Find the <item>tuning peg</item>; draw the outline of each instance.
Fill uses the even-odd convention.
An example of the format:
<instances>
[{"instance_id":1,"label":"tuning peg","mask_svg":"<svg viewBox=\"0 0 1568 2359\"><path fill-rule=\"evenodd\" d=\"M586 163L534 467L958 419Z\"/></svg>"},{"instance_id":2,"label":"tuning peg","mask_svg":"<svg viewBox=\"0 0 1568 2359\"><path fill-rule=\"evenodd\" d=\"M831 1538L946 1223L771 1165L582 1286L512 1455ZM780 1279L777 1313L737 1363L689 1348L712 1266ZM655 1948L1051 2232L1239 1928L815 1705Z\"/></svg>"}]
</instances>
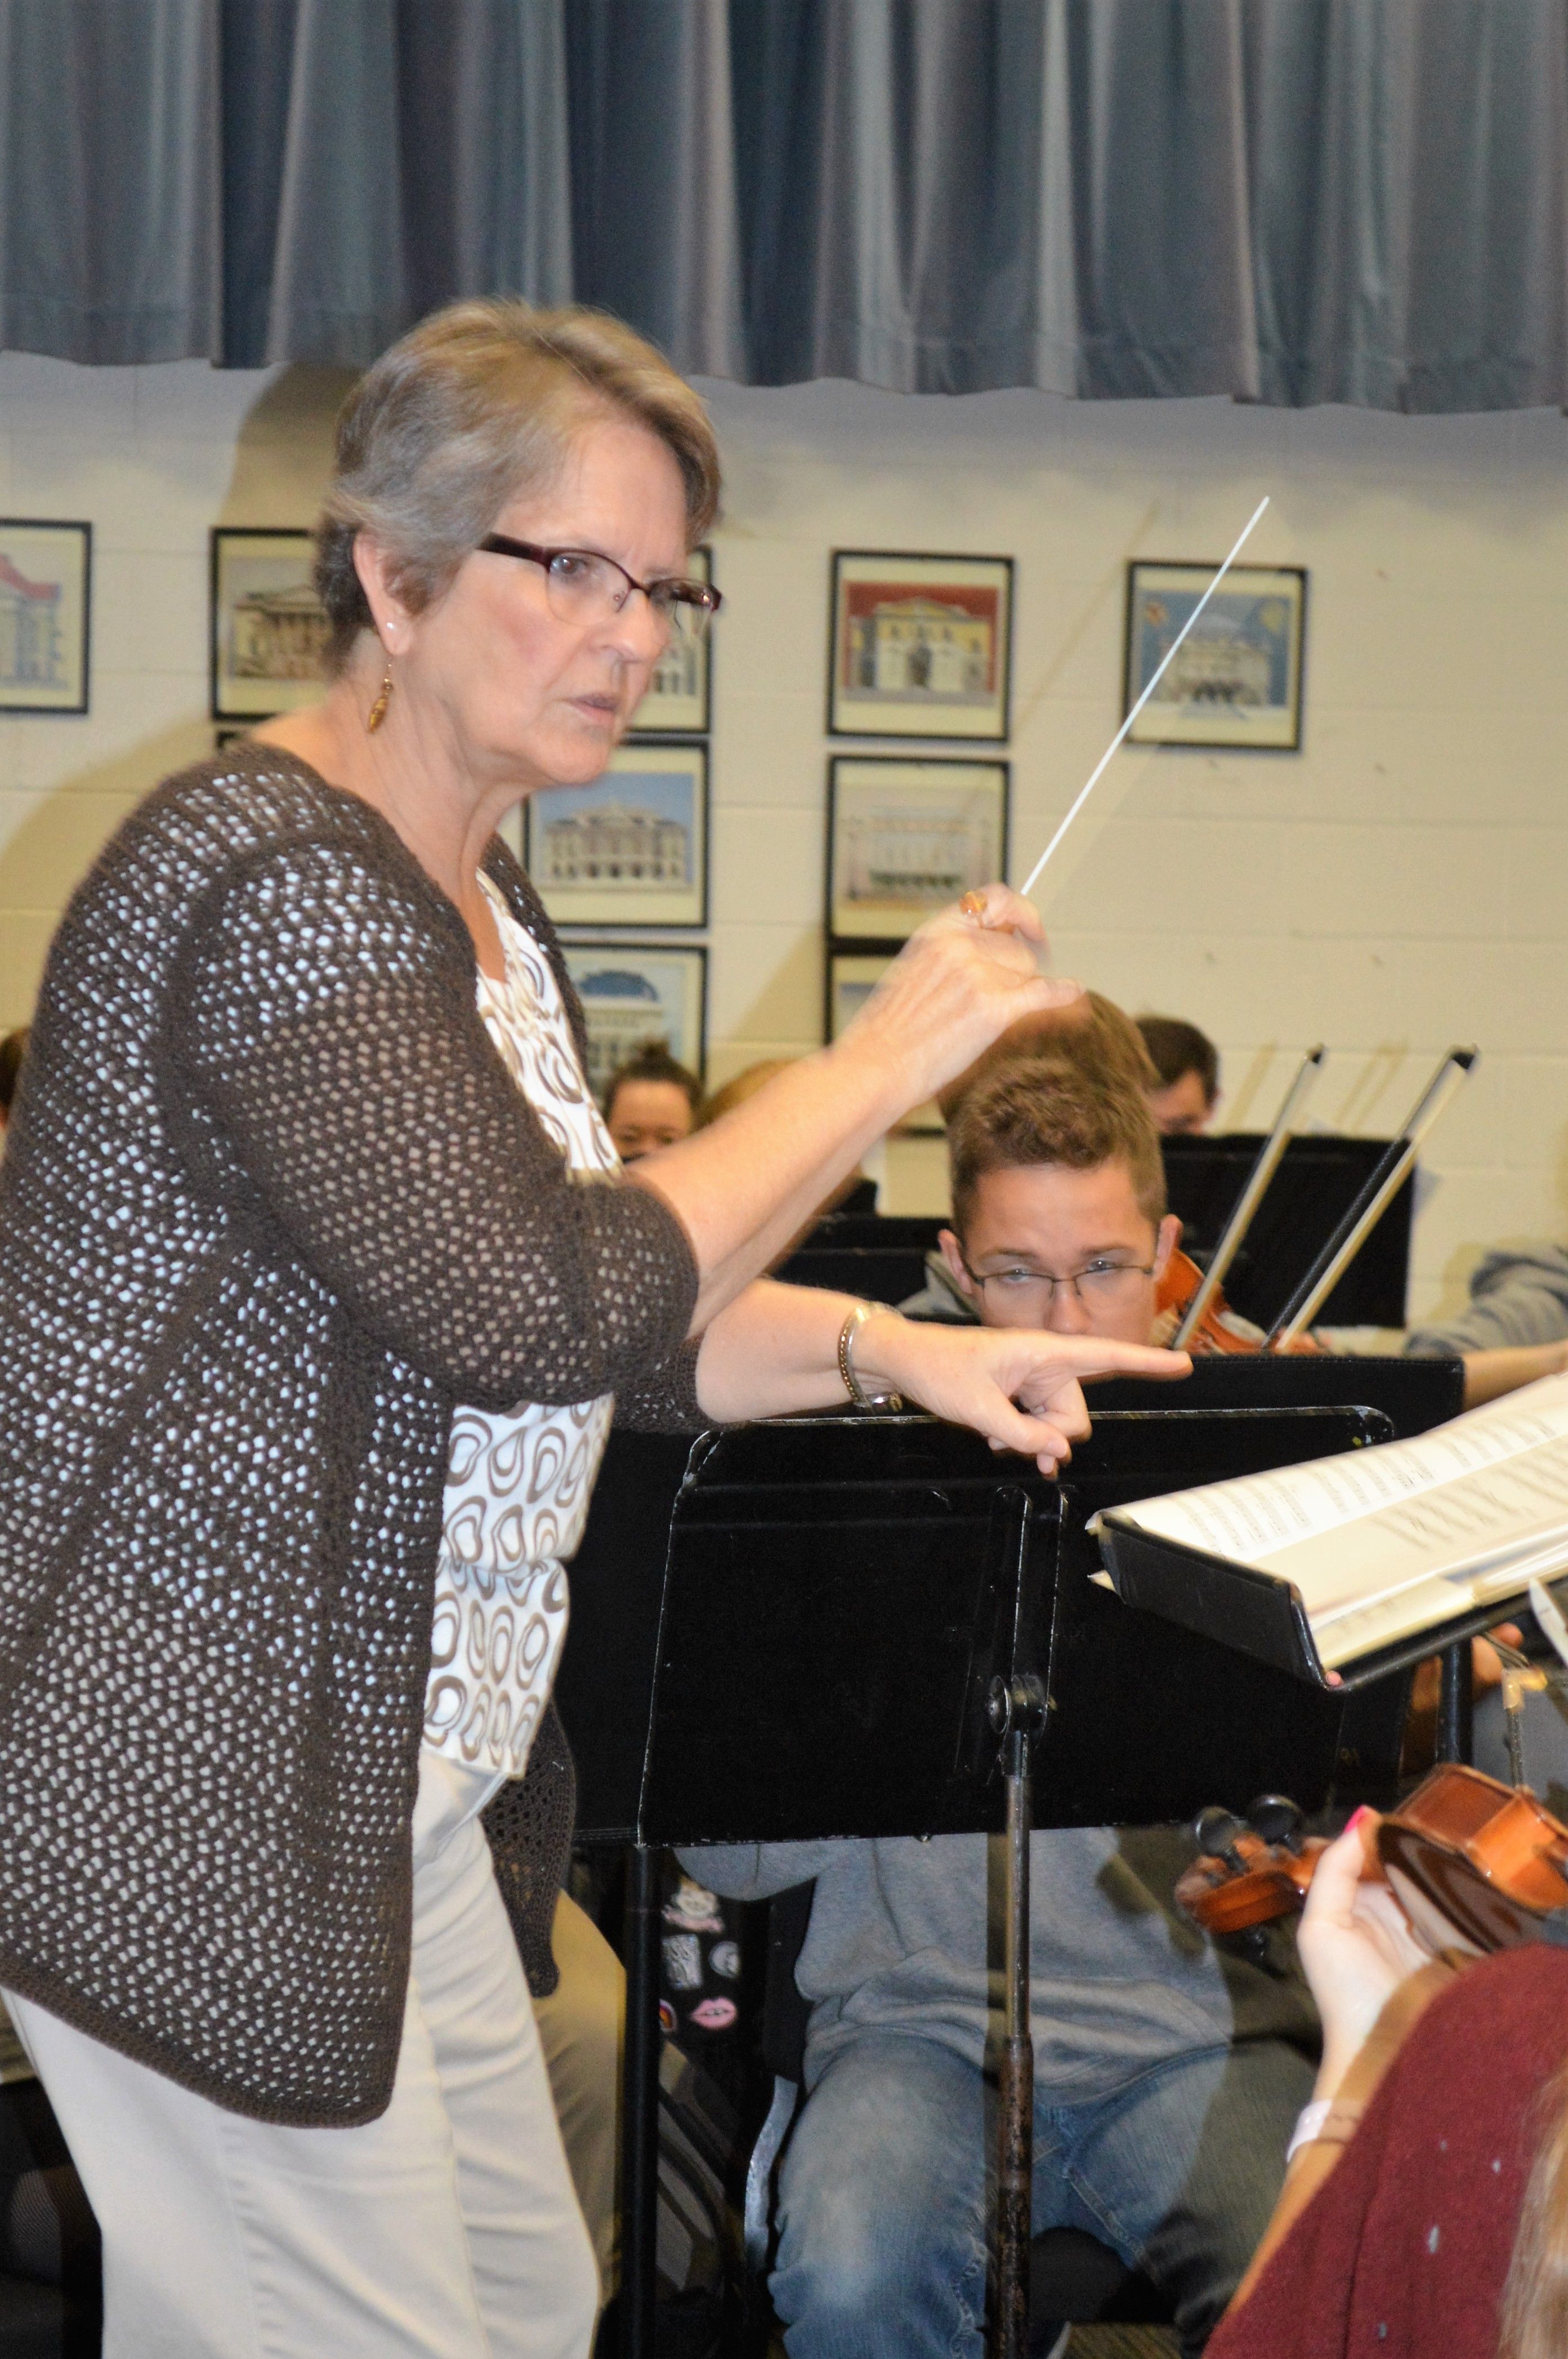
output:
<instances>
[{"instance_id":1,"label":"tuning peg","mask_svg":"<svg viewBox=\"0 0 1568 2359\"><path fill-rule=\"evenodd\" d=\"M1208 1806L1200 1812L1194 1823L1194 1836L1200 1854L1222 1859L1238 1873L1245 1872L1246 1863L1237 1847L1238 1840L1246 1831L1244 1824L1232 1813L1219 1806Z\"/></svg>"},{"instance_id":2,"label":"tuning peg","mask_svg":"<svg viewBox=\"0 0 1568 2359\"><path fill-rule=\"evenodd\" d=\"M1299 1806L1287 1797L1267 1793L1254 1800L1248 1810L1249 1824L1266 1843L1282 1845L1294 1854L1301 1851L1303 1815Z\"/></svg>"}]
</instances>

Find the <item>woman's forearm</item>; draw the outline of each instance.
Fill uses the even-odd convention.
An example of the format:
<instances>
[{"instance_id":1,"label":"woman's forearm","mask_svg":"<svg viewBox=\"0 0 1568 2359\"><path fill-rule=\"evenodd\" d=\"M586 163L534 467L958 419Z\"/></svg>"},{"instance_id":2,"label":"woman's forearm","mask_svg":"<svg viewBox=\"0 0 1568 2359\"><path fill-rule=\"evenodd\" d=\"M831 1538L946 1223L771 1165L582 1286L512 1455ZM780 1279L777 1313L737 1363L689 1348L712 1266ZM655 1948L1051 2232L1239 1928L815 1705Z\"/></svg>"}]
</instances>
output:
<instances>
[{"instance_id":1,"label":"woman's forearm","mask_svg":"<svg viewBox=\"0 0 1568 2359\"><path fill-rule=\"evenodd\" d=\"M705 1414L728 1420L844 1406L847 1397L838 1357L845 1319L860 1307L868 1311L853 1336L852 1363L857 1380L869 1396L894 1393L951 1423L968 1427L1001 1448L1032 1455L1047 1471L1069 1454L1073 1440L1089 1430L1078 1380L1105 1374L1179 1377L1191 1368L1186 1357L1108 1339L910 1321L882 1305L860 1305L850 1296L757 1281L715 1320L703 1340L697 1361L697 1389Z\"/></svg>"},{"instance_id":2,"label":"woman's forearm","mask_svg":"<svg viewBox=\"0 0 1568 2359\"><path fill-rule=\"evenodd\" d=\"M734 1421L848 1405L848 1397L838 1363L838 1338L847 1317L856 1308L856 1298L762 1279L750 1284L708 1327L697 1359L697 1393L704 1413L719 1421ZM863 1349L857 1353L857 1372L871 1390L881 1383Z\"/></svg>"}]
</instances>

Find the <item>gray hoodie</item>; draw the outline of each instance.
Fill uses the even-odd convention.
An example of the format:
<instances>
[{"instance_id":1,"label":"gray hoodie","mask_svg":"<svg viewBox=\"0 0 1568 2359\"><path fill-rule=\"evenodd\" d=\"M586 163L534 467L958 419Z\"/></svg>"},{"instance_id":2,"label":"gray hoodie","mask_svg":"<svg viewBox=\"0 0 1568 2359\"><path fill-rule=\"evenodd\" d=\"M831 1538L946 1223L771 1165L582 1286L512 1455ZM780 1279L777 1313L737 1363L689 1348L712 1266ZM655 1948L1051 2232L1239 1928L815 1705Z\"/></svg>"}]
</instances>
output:
<instances>
[{"instance_id":1,"label":"gray hoodie","mask_svg":"<svg viewBox=\"0 0 1568 2359\"><path fill-rule=\"evenodd\" d=\"M1170 1890L1194 1848L1184 1830L1037 1832L1032 1838L1032 2020L1037 2083L1059 2103L1100 2098L1166 2058L1219 2048L1233 2038L1280 2035L1310 2050L1316 2039L1316 2022L1288 1932L1272 1934L1266 1964L1224 1954L1173 1906ZM815 1876L816 1888L795 1978L812 2006L806 2049L806 2087L814 2087L833 2056L859 2033L872 2028L914 2032L951 2048L979 2068L1000 2021L1001 1844L982 1835L711 1847L682 1853L683 1865L704 1885L730 1897L759 1899Z\"/></svg>"},{"instance_id":2,"label":"gray hoodie","mask_svg":"<svg viewBox=\"0 0 1568 2359\"><path fill-rule=\"evenodd\" d=\"M1484 1257L1471 1279L1469 1306L1454 1320L1412 1331L1406 1340L1406 1352L1418 1354L1446 1354L1508 1346L1537 1345L1568 1338L1568 1248L1543 1245L1530 1249L1495 1252Z\"/></svg>"}]
</instances>

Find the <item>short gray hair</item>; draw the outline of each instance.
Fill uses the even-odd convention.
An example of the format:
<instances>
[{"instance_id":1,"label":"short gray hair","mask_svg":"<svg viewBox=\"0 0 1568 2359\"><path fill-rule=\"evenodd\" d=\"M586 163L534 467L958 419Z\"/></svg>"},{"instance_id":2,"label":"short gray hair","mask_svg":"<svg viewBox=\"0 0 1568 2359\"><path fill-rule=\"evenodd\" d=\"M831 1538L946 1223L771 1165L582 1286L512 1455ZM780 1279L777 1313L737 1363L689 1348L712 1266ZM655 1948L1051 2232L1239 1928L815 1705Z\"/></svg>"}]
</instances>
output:
<instances>
[{"instance_id":1,"label":"short gray hair","mask_svg":"<svg viewBox=\"0 0 1568 2359\"><path fill-rule=\"evenodd\" d=\"M352 558L357 533L369 530L387 549L398 594L416 612L439 595L512 498L557 476L583 425L608 412L635 420L665 443L681 471L690 546L701 540L717 516L720 484L716 441L703 403L654 346L610 315L578 306L538 310L516 299L463 301L429 316L381 356L351 389L338 418L334 472L317 531L316 584L332 626L327 662L334 677L345 668L361 634L374 625Z\"/></svg>"}]
</instances>

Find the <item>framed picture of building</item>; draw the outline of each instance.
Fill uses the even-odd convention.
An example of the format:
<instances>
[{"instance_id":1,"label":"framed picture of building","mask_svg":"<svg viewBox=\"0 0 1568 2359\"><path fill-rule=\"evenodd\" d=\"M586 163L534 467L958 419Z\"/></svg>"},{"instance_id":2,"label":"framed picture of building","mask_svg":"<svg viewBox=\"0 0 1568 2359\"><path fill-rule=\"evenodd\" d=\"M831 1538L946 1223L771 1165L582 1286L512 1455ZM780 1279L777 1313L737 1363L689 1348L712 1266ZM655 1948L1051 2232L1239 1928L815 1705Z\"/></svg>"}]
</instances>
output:
<instances>
[{"instance_id":1,"label":"framed picture of building","mask_svg":"<svg viewBox=\"0 0 1568 2359\"><path fill-rule=\"evenodd\" d=\"M838 550L832 560L828 729L830 734L1001 740L1008 736L1013 567L1011 559Z\"/></svg>"},{"instance_id":2,"label":"framed picture of building","mask_svg":"<svg viewBox=\"0 0 1568 2359\"><path fill-rule=\"evenodd\" d=\"M1005 877L1008 847L1009 766L1005 762L836 756L828 765L827 881L827 930L830 940L903 941L930 915L973 888Z\"/></svg>"},{"instance_id":3,"label":"framed picture of building","mask_svg":"<svg viewBox=\"0 0 1568 2359\"><path fill-rule=\"evenodd\" d=\"M655 667L649 686L630 723L630 734L638 736L705 736L710 729L712 636L709 632L697 641L676 637ZM692 551L688 570L690 577L708 583L713 580L711 550L703 547Z\"/></svg>"},{"instance_id":4,"label":"framed picture of building","mask_svg":"<svg viewBox=\"0 0 1568 2359\"><path fill-rule=\"evenodd\" d=\"M828 946L826 968L825 1039L830 1043L837 1038L866 1002L896 954L891 951L879 954L857 951L849 951ZM911 1111L895 1127L903 1132L940 1133L945 1127L939 1109L933 1100Z\"/></svg>"},{"instance_id":5,"label":"framed picture of building","mask_svg":"<svg viewBox=\"0 0 1568 2359\"><path fill-rule=\"evenodd\" d=\"M586 788L548 788L527 797L524 806L524 864L557 924L697 928L707 921L708 756L704 745L670 743L622 745L600 777Z\"/></svg>"},{"instance_id":6,"label":"framed picture of building","mask_svg":"<svg viewBox=\"0 0 1568 2359\"><path fill-rule=\"evenodd\" d=\"M0 517L0 712L80 714L88 712L92 527L86 523Z\"/></svg>"},{"instance_id":7,"label":"framed picture of building","mask_svg":"<svg viewBox=\"0 0 1568 2359\"><path fill-rule=\"evenodd\" d=\"M215 721L254 721L315 701L322 692L329 622L313 586L314 540L308 531L218 527L211 535L211 714Z\"/></svg>"},{"instance_id":8,"label":"framed picture of building","mask_svg":"<svg viewBox=\"0 0 1568 2359\"><path fill-rule=\"evenodd\" d=\"M1234 567L1180 649L1130 733L1131 743L1295 751L1302 743L1302 696L1307 577L1303 568ZM1212 581L1217 565L1140 561L1129 565L1123 713L1136 701Z\"/></svg>"},{"instance_id":9,"label":"framed picture of building","mask_svg":"<svg viewBox=\"0 0 1568 2359\"><path fill-rule=\"evenodd\" d=\"M563 955L584 1007L589 1038L589 1082L599 1098L611 1076L633 1053L650 1041L665 1041L672 1056L699 1076L704 1072L706 1046L706 950L699 946L677 946L583 940L563 943Z\"/></svg>"}]
</instances>

